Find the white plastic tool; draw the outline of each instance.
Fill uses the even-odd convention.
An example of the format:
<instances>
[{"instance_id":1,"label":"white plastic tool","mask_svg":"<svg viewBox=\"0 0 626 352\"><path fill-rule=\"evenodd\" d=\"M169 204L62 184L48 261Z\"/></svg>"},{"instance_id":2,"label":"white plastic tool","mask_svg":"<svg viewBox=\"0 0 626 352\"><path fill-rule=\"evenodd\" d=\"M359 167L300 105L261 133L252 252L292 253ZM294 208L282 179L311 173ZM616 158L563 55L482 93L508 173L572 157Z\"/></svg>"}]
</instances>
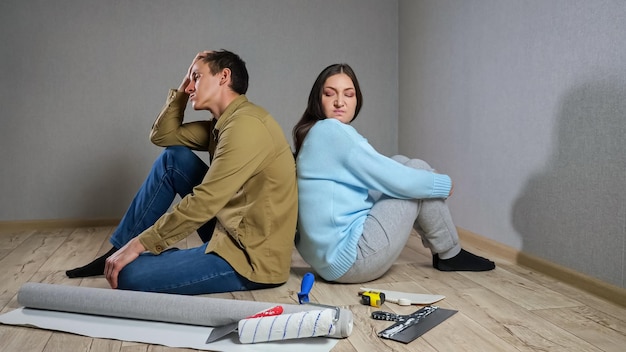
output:
<instances>
[{"instance_id":1,"label":"white plastic tool","mask_svg":"<svg viewBox=\"0 0 626 352\"><path fill-rule=\"evenodd\" d=\"M378 288L374 288L360 287L359 291L372 291L381 292L385 294L385 298L387 302L395 303L401 305L410 305L414 304L419 305L429 305L439 301L445 298L445 296L441 295L424 294L401 292Z\"/></svg>"},{"instance_id":2,"label":"white plastic tool","mask_svg":"<svg viewBox=\"0 0 626 352\"><path fill-rule=\"evenodd\" d=\"M395 303L401 306L408 306L412 304L411 300L405 298L402 298L398 299L387 299L386 301L391 303Z\"/></svg>"}]
</instances>

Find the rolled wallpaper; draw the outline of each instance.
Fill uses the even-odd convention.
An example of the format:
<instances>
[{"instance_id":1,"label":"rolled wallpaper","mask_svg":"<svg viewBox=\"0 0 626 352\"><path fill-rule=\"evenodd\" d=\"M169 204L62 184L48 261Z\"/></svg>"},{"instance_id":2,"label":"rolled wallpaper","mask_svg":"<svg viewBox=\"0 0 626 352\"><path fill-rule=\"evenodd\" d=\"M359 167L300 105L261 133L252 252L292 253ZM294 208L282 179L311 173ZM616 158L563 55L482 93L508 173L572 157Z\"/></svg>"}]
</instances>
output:
<instances>
[{"instance_id":1,"label":"rolled wallpaper","mask_svg":"<svg viewBox=\"0 0 626 352\"><path fill-rule=\"evenodd\" d=\"M240 321L253 314L277 305L275 303L168 294L58 285L38 283L26 283L19 289L17 300L20 305L29 308L134 319L213 327ZM325 336L337 338L343 338L350 335L353 325L352 311L341 308L333 328ZM311 305L281 304L285 315L310 311L320 311L320 307ZM335 314L334 309L327 310ZM326 322L327 318L322 319Z\"/></svg>"}]
</instances>

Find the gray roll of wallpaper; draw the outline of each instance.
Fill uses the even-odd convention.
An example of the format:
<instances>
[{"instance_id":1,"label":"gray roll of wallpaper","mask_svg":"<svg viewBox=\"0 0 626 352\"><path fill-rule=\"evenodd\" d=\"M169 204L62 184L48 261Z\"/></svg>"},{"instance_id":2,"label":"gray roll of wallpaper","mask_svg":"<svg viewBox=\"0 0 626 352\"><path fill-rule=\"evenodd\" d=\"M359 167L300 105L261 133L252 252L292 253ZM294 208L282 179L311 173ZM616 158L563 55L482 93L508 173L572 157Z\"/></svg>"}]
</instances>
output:
<instances>
[{"instance_id":1,"label":"gray roll of wallpaper","mask_svg":"<svg viewBox=\"0 0 626 352\"><path fill-rule=\"evenodd\" d=\"M94 288L36 283L26 283L19 289L17 299L19 304L27 308L31 308L105 316L213 327L236 322L258 312L277 305L277 303L238 300L193 296ZM349 336L353 326L353 320L352 311L341 308L336 326L336 331L328 337L341 338ZM321 308L311 305L280 304L285 314L314 310Z\"/></svg>"}]
</instances>

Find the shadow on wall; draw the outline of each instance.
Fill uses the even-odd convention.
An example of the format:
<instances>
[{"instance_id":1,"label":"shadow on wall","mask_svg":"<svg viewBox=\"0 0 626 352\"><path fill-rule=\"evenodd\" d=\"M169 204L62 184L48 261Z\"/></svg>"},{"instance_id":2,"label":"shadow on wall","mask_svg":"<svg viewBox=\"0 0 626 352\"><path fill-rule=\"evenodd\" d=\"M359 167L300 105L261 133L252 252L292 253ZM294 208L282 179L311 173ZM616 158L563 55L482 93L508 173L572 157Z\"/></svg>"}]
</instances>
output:
<instances>
[{"instance_id":1,"label":"shadow on wall","mask_svg":"<svg viewBox=\"0 0 626 352\"><path fill-rule=\"evenodd\" d=\"M626 79L611 79L602 81L591 81L576 87L564 96L559 113L554 153L543 172L532 177L514 204L512 224L523 239L523 251L618 286L625 287L624 283L626 239Z\"/></svg>"}]
</instances>

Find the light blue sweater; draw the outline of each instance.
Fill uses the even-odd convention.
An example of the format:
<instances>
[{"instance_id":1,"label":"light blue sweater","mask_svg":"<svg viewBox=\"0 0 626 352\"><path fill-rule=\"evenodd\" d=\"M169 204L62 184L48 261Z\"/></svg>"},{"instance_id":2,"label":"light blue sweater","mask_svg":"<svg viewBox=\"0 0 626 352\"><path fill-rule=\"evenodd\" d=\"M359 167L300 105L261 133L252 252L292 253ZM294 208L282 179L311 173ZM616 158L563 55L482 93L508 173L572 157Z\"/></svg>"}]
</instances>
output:
<instances>
[{"instance_id":1,"label":"light blue sweater","mask_svg":"<svg viewBox=\"0 0 626 352\"><path fill-rule=\"evenodd\" d=\"M297 158L299 205L298 233L296 243L297 248L302 257L323 278L331 281L340 277L348 271L356 259L356 250L358 241L363 231L363 225L374 201L369 196L369 190L376 190L395 198L405 199L443 198L448 197L452 183L448 176L425 170L419 170L408 167L378 153L354 128L335 119L326 119L318 122L312 127L304 141Z\"/></svg>"}]
</instances>

